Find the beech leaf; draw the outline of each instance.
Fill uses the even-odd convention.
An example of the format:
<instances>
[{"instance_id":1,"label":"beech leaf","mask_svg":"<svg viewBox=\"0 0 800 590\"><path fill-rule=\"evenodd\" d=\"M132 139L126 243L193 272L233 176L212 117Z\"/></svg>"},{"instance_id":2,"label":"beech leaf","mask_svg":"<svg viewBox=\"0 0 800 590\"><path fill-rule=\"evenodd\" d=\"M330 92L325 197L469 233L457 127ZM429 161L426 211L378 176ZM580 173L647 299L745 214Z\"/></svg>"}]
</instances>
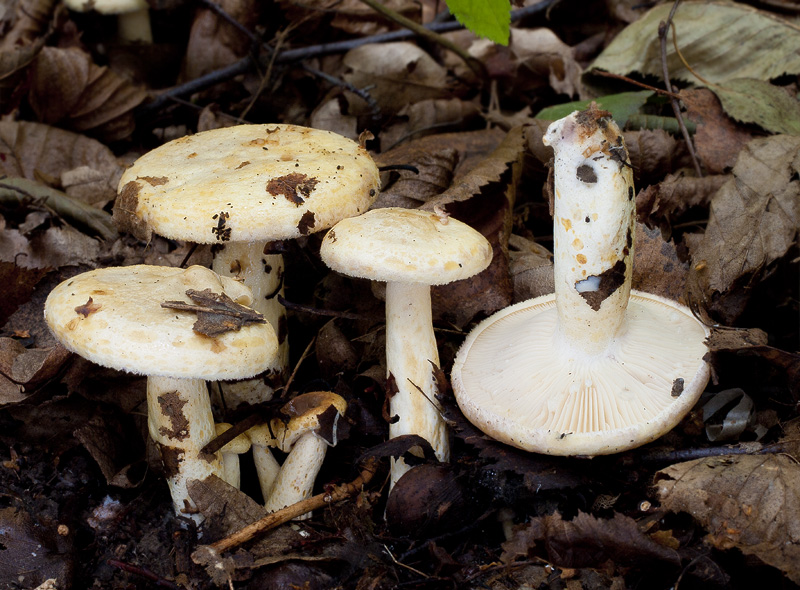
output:
<instances>
[{"instance_id":1,"label":"beech leaf","mask_svg":"<svg viewBox=\"0 0 800 590\"><path fill-rule=\"evenodd\" d=\"M673 19L680 56L676 52L670 38L667 44L667 66L671 78L696 84L700 82L687 68L681 58L708 83L722 84L734 78L751 78L768 81L784 74L800 74L800 54L795 50L800 44L800 27L781 18L740 3L693 2L680 4ZM673 3L665 3L654 7L641 18L624 29L595 60L592 67L623 75L635 72L662 78L662 68L658 31L660 22L667 20Z\"/></svg>"},{"instance_id":2,"label":"beech leaf","mask_svg":"<svg viewBox=\"0 0 800 590\"><path fill-rule=\"evenodd\" d=\"M737 79L727 81L724 86L718 86L713 89L720 100L725 111L731 118L744 123L753 123L764 129L773 133L782 133L794 135L800 135L800 102L783 89L764 81L755 79Z\"/></svg>"},{"instance_id":3,"label":"beech leaf","mask_svg":"<svg viewBox=\"0 0 800 590\"><path fill-rule=\"evenodd\" d=\"M670 511L690 513L709 533L705 540L715 548L724 550L736 548L748 555L754 555L768 564L781 569L794 583L800 583L800 467L794 459L785 455L740 455L705 458L673 465L656 473L656 490L663 507Z\"/></svg>"}]
</instances>

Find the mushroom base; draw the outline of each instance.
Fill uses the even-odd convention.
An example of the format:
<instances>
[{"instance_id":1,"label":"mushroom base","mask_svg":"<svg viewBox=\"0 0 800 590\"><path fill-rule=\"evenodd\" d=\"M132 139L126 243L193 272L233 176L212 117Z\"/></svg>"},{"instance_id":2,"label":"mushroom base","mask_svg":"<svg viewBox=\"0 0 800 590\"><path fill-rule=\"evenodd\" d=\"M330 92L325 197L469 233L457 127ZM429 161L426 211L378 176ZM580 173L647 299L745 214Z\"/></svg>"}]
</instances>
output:
<instances>
[{"instance_id":1,"label":"mushroom base","mask_svg":"<svg viewBox=\"0 0 800 590\"><path fill-rule=\"evenodd\" d=\"M671 430L695 404L708 381L710 369L703 359L707 349L704 343L708 331L686 308L672 301L633 290L623 323L607 350L590 356L569 343L559 328L554 294L526 301L500 311L477 326L468 336L455 359L451 378L456 399L464 415L485 433L502 442L529 451L553 455L596 455L618 453L652 441Z\"/></svg>"}]
</instances>

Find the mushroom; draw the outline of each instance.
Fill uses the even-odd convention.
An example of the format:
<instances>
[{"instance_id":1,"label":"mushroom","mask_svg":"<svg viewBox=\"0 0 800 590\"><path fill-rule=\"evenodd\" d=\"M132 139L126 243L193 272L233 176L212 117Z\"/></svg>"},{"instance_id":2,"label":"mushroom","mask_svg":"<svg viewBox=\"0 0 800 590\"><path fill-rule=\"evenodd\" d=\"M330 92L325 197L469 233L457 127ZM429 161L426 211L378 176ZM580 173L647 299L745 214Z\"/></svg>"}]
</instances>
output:
<instances>
[{"instance_id":1,"label":"mushroom","mask_svg":"<svg viewBox=\"0 0 800 590\"><path fill-rule=\"evenodd\" d=\"M325 236L320 251L322 259L330 268L346 275L386 282L386 361L388 378L394 381L397 390L390 400L390 411L394 420L389 426L390 438L412 433L419 435L431 444L439 461L449 460L449 446L446 428L440 413L434 369L440 363L432 323L430 286L444 284L473 276L487 267L492 259L492 249L488 241L478 232L467 225L440 212L394 208L382 208L339 222ZM409 468L401 458L392 464L391 479L393 485Z\"/></svg>"},{"instance_id":2,"label":"mushroom","mask_svg":"<svg viewBox=\"0 0 800 590\"><path fill-rule=\"evenodd\" d=\"M222 479L227 483L235 488L239 489L241 479L239 455L243 454L249 451L251 447L251 442L246 434L239 434L223 446L220 450L223 469ZM228 423L217 423L215 426L215 436L219 437L233 426Z\"/></svg>"},{"instance_id":3,"label":"mushroom","mask_svg":"<svg viewBox=\"0 0 800 590\"><path fill-rule=\"evenodd\" d=\"M513 305L484 320L468 336L456 356L451 376L455 397L465 416L481 430L498 440L521 449L553 455L595 455L615 453L650 442L672 429L696 402L709 378L709 368L703 359L708 331L683 304L631 289L634 221L634 192L631 169L621 133L609 114L593 106L551 124L543 140L555 149L554 257L555 293Z\"/></svg>"},{"instance_id":4,"label":"mushroom","mask_svg":"<svg viewBox=\"0 0 800 590\"><path fill-rule=\"evenodd\" d=\"M115 220L124 229L145 240L154 232L166 238L216 245L213 269L221 275L240 279L253 290L253 308L265 316L278 334L280 345L277 365L267 378L225 385L226 401L232 406L269 400L276 385L281 382L288 363L288 347L285 309L277 299L283 292L283 258L280 253L274 254L271 242L301 237L330 227L342 218L360 214L377 198L379 179L377 167L365 149L351 140L332 132L291 125L243 125L207 131L173 140L143 155L122 175L114 211Z\"/></svg>"},{"instance_id":5,"label":"mushroom","mask_svg":"<svg viewBox=\"0 0 800 590\"><path fill-rule=\"evenodd\" d=\"M346 401L340 396L326 390L299 394L279 410L285 418L275 418L268 424L263 424L250 428L247 432L254 447L261 447L262 451L253 456L267 463L257 470L266 510L273 512L309 497L312 492L316 476L323 462L328 446L336 446L338 418L346 411ZM270 447L289 453L281 466L270 452ZM319 435L324 428L328 437Z\"/></svg>"},{"instance_id":6,"label":"mushroom","mask_svg":"<svg viewBox=\"0 0 800 590\"><path fill-rule=\"evenodd\" d=\"M149 44L153 42L149 13L149 5L146 0L65 0L65 5L71 10L78 12L87 12L93 10L100 14L117 16L117 33L122 42L140 42Z\"/></svg>"},{"instance_id":7,"label":"mushroom","mask_svg":"<svg viewBox=\"0 0 800 590\"><path fill-rule=\"evenodd\" d=\"M239 305L252 304L252 295L247 287L229 278L220 277L207 268L194 266L184 269L142 265L99 269L78 275L57 285L47 297L44 312L45 320L56 338L68 349L100 365L147 376L148 429L160 451L176 513L194 507L185 487L189 479L202 479L211 474L222 476L223 468L219 456L204 456L199 452L216 434L205 380L244 378L258 373L271 363L277 348L277 338L269 324L246 322L239 329L231 328ZM220 330L209 336L194 331L200 315L161 306L164 302L192 305L188 293L203 292L229 297L233 304L228 306ZM213 329L219 327L218 315L204 318ZM203 518L195 513L192 517L198 524Z\"/></svg>"},{"instance_id":8,"label":"mushroom","mask_svg":"<svg viewBox=\"0 0 800 590\"><path fill-rule=\"evenodd\" d=\"M281 411L289 420L284 424L280 418L272 420L272 426L278 448L288 454L275 480L271 493L264 503L267 511L272 512L293 504L311 496L316 476L322 465L328 446L335 446L337 439L337 424L339 417L345 413L347 403L340 395L325 391L318 391L303 394L296 397L284 406ZM320 435L318 431L329 428L330 440ZM327 412L331 423L322 422Z\"/></svg>"}]
</instances>

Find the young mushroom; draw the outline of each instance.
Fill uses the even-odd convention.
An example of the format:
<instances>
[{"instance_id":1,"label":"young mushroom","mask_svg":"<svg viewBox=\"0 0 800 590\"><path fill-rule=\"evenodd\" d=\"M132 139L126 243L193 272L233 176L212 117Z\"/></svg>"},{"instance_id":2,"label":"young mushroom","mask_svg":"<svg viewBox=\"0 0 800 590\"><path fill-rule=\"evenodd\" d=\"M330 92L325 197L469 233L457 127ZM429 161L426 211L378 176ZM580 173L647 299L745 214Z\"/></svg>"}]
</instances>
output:
<instances>
[{"instance_id":1,"label":"young mushroom","mask_svg":"<svg viewBox=\"0 0 800 590\"><path fill-rule=\"evenodd\" d=\"M220 450L223 469L222 479L230 485L238 489L240 488L241 477L239 455L246 453L251 449L251 440L244 434L239 434L223 446ZM220 436L233 426L228 423L215 423L215 436Z\"/></svg>"},{"instance_id":2,"label":"young mushroom","mask_svg":"<svg viewBox=\"0 0 800 590\"><path fill-rule=\"evenodd\" d=\"M271 493L265 501L265 507L269 512L273 512L307 498L311 496L316 476L322 465L328 446L335 446L337 439L337 425L339 417L344 415L347 404L341 396L328 391L319 391L302 394L294 398L281 409L287 421L277 418L271 424L277 446L281 451L288 453L273 484Z\"/></svg>"},{"instance_id":3,"label":"young mushroom","mask_svg":"<svg viewBox=\"0 0 800 590\"><path fill-rule=\"evenodd\" d=\"M253 308L265 316L278 334L280 345L278 368L265 378L226 385L224 389L228 404L256 403L270 399L274 388L281 383L288 363L288 347L285 309L277 299L283 292L283 256L273 252L272 242L296 238L329 228L339 220L364 212L377 197L379 186L379 171L366 149L351 140L332 132L291 125L263 124L220 128L173 140L143 155L122 175L114 211L114 219L122 228L147 241L153 232L167 238L216 245L212 269L220 275L239 278L253 290Z\"/></svg>"},{"instance_id":4,"label":"young mushroom","mask_svg":"<svg viewBox=\"0 0 800 590\"><path fill-rule=\"evenodd\" d=\"M78 12L94 11L104 15L117 15L117 34L120 40L128 43L139 42L149 44L153 42L149 12L150 6L146 0L65 0L65 5L71 10Z\"/></svg>"},{"instance_id":5,"label":"young mushroom","mask_svg":"<svg viewBox=\"0 0 800 590\"><path fill-rule=\"evenodd\" d=\"M328 446L336 446L338 418L346 411L346 402L342 397L331 392L317 391L298 395L280 409L285 418L275 418L269 423L250 428L247 432L254 447L260 447L260 452L254 455L255 460L266 463L258 469L259 481L266 509L273 512L311 496L316 476L322 465ZM281 466L271 453L269 448L276 448L288 454Z\"/></svg>"},{"instance_id":6,"label":"young mushroom","mask_svg":"<svg viewBox=\"0 0 800 590\"><path fill-rule=\"evenodd\" d=\"M593 106L552 123L543 140L554 148L555 199L554 216L555 293L513 305L484 320L468 336L455 358L451 379L457 402L468 419L490 436L520 449L554 455L595 455L615 453L648 443L672 429L696 402L709 378L709 369L704 360L707 330L684 305L657 296L631 290L631 262L633 258L634 196L631 167L621 133L609 114Z\"/></svg>"},{"instance_id":7,"label":"young mushroom","mask_svg":"<svg viewBox=\"0 0 800 590\"><path fill-rule=\"evenodd\" d=\"M391 438L411 433L419 435L431 444L439 461L449 461L449 445L445 422L441 419L434 369L440 363L432 323L430 286L444 284L473 276L487 267L492 259L492 249L488 241L477 231L465 224L442 213L398 208L383 208L341 221L326 234L321 247L321 258L331 268L345 275L386 282L386 354L387 376L396 386L396 391L390 400L390 413L394 419L389 428ZM393 463L391 473L392 485L410 468L400 459Z\"/></svg>"},{"instance_id":8,"label":"young mushroom","mask_svg":"<svg viewBox=\"0 0 800 590\"><path fill-rule=\"evenodd\" d=\"M98 269L78 275L56 286L46 300L44 314L46 322L57 339L68 349L100 365L147 376L148 429L160 451L176 513L193 508L185 486L190 479L202 479L211 474L223 477L223 467L218 455L204 456L200 451L216 434L205 380L244 378L259 373L271 364L277 348L277 339L271 326L245 306L253 302L250 290L244 285L199 266L183 269L141 265L125 267ZM209 299L206 305L196 304L193 297ZM195 513L192 517L198 524L203 519ZM192 312L183 309L206 310Z\"/></svg>"}]
</instances>

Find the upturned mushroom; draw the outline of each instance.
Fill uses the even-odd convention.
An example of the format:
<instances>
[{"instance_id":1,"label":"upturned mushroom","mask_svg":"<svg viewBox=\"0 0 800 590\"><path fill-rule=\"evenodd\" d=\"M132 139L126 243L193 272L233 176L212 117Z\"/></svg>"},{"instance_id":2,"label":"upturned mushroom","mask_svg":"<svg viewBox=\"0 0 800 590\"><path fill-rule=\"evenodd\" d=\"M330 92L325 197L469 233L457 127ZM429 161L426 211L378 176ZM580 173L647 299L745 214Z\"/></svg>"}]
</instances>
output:
<instances>
[{"instance_id":1,"label":"upturned mushroom","mask_svg":"<svg viewBox=\"0 0 800 590\"><path fill-rule=\"evenodd\" d=\"M265 508L271 513L300 501L310 496L318 473L324 460L328 446L336 446L338 421L345 412L347 405L342 396L326 391L318 391L298 395L280 409L282 416L252 428L247 431L253 445L262 447L257 460L268 462L258 472ZM271 447L288 454L281 466L271 453ZM328 435L322 435L323 429Z\"/></svg>"},{"instance_id":2,"label":"upturned mushroom","mask_svg":"<svg viewBox=\"0 0 800 590\"><path fill-rule=\"evenodd\" d=\"M513 305L484 320L469 334L458 353L450 376L456 399L465 416L487 434L500 441L525 450L554 455L599 455L619 452L650 442L672 429L697 401L710 375L705 360L707 328L683 305L651 294L631 290L634 226L634 192L631 169L622 135L608 113L593 107L552 123L543 140L555 150L554 254L555 293Z\"/></svg>"},{"instance_id":3,"label":"upturned mushroom","mask_svg":"<svg viewBox=\"0 0 800 590\"><path fill-rule=\"evenodd\" d=\"M277 367L263 379L225 385L226 401L233 407L242 403L256 403L270 399L274 388L281 382L288 363L288 346L285 308L277 300L283 292L284 261L281 253L273 253L272 242L296 238L329 228L339 220L365 212L377 197L379 186L378 169L367 151L356 142L332 132L291 125L264 124L236 126L212 130L173 140L143 155L122 175L114 211L115 220L121 228L147 241L153 232L167 238L216 245L212 269L221 275L240 279L253 290L255 309L265 316L278 334L280 345Z\"/></svg>"},{"instance_id":4,"label":"upturned mushroom","mask_svg":"<svg viewBox=\"0 0 800 590\"><path fill-rule=\"evenodd\" d=\"M253 302L250 289L232 279L218 276L209 269L197 266L184 269L137 265L125 267L98 269L78 275L61 283L52 290L45 303L44 316L53 334L68 349L99 365L147 376L148 429L160 451L176 513L181 514L193 507L186 488L187 480L202 479L212 474L222 477L223 469L219 455L202 455L201 450L216 434L205 380L244 378L259 373L272 362L277 349L277 339L271 326L246 306ZM198 306L190 296L199 293L221 303L215 316L211 307ZM198 514L190 515L197 523L203 520ZM181 311L202 308L205 312Z\"/></svg>"},{"instance_id":5,"label":"upturned mushroom","mask_svg":"<svg viewBox=\"0 0 800 590\"><path fill-rule=\"evenodd\" d=\"M386 355L387 375L397 388L390 400L390 412L394 421L389 425L390 438L412 433L419 435L431 444L439 461L449 461L448 433L441 415L434 369L440 363L432 322L430 286L445 284L470 277L484 270L491 263L492 249L488 241L476 230L444 213L397 208L382 208L339 222L325 236L320 251L322 259L330 268L345 275L386 282ZM392 483L396 482L409 468L403 460L393 461L391 473Z\"/></svg>"}]
</instances>

